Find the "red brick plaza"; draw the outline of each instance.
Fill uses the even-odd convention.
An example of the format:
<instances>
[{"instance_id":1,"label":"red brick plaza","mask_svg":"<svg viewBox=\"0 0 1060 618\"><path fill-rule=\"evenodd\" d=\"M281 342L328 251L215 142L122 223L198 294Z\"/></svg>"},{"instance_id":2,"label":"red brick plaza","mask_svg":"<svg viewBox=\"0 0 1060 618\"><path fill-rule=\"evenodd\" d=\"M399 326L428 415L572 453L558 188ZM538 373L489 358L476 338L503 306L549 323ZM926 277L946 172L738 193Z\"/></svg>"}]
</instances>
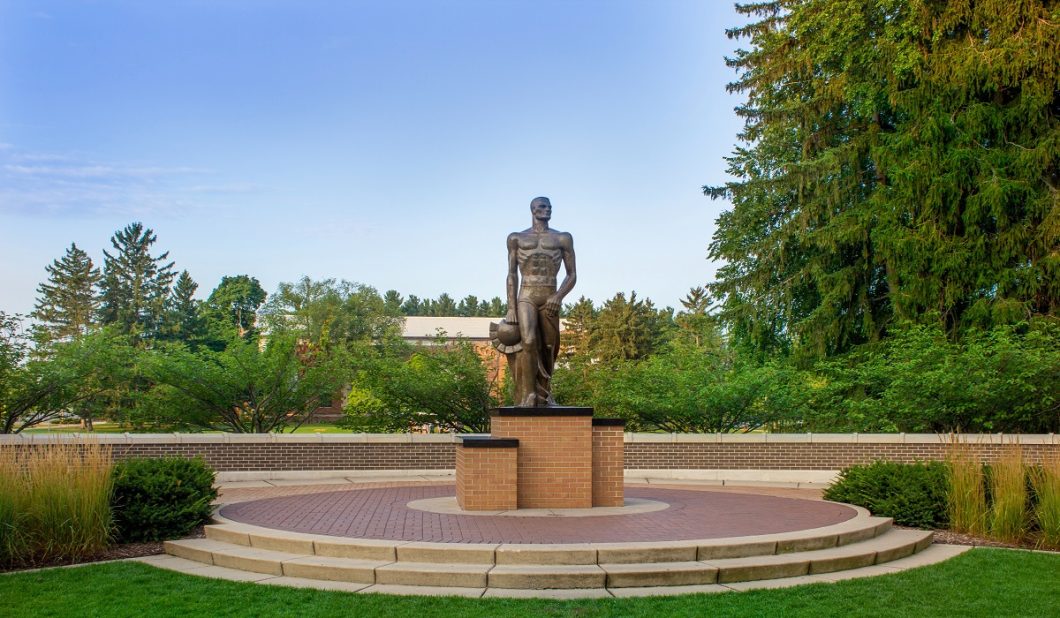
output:
<instances>
[{"instance_id":1,"label":"red brick plaza","mask_svg":"<svg viewBox=\"0 0 1060 618\"><path fill-rule=\"evenodd\" d=\"M594 419L592 407L556 407L534 408L506 407L492 410L490 437L464 438L456 449L457 502L462 509L470 511L497 511L534 508L578 508L623 506L624 421L620 419Z\"/></svg>"}]
</instances>

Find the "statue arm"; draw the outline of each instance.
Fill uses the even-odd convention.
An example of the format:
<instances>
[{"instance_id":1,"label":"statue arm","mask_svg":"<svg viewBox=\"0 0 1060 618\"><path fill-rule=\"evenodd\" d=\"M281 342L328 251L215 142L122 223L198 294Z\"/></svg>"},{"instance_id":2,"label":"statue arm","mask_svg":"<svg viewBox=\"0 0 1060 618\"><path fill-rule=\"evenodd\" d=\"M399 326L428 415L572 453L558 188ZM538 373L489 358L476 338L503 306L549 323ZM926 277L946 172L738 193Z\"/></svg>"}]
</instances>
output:
<instances>
[{"instance_id":1,"label":"statue arm","mask_svg":"<svg viewBox=\"0 0 1060 618\"><path fill-rule=\"evenodd\" d=\"M506 318L506 322L510 324L518 324L517 311L518 281L519 274L518 267L518 236L514 233L509 235L507 240L508 256L508 273L506 286L508 303L508 309Z\"/></svg>"},{"instance_id":2,"label":"statue arm","mask_svg":"<svg viewBox=\"0 0 1060 618\"><path fill-rule=\"evenodd\" d=\"M576 262L572 236L568 233L562 233L559 240L563 256L563 261L565 272L565 278L554 293L545 304L545 310L554 315L558 315L563 300L576 284L577 279L576 266Z\"/></svg>"}]
</instances>

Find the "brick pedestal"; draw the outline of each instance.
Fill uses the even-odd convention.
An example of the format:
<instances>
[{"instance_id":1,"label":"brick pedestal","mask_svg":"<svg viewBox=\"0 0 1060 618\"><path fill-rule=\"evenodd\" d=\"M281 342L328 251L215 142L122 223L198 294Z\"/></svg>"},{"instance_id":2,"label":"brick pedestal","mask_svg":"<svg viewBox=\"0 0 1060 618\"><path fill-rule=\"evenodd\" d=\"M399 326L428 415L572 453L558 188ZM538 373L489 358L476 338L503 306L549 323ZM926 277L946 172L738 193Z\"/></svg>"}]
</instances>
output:
<instances>
[{"instance_id":1,"label":"brick pedestal","mask_svg":"<svg viewBox=\"0 0 1060 618\"><path fill-rule=\"evenodd\" d=\"M497 438L515 438L519 440L518 457L518 508L587 508L593 505L592 489L593 473L592 408L558 407L526 408L507 407L495 409L491 414L491 435Z\"/></svg>"},{"instance_id":2,"label":"brick pedestal","mask_svg":"<svg viewBox=\"0 0 1060 618\"><path fill-rule=\"evenodd\" d=\"M593 418L592 423L592 507L620 507L624 505L624 419Z\"/></svg>"},{"instance_id":3,"label":"brick pedestal","mask_svg":"<svg viewBox=\"0 0 1060 618\"><path fill-rule=\"evenodd\" d=\"M512 510L518 508L517 495L517 454L520 443L515 439L485 438L465 438L456 448L457 502L461 509L468 510Z\"/></svg>"}]
</instances>

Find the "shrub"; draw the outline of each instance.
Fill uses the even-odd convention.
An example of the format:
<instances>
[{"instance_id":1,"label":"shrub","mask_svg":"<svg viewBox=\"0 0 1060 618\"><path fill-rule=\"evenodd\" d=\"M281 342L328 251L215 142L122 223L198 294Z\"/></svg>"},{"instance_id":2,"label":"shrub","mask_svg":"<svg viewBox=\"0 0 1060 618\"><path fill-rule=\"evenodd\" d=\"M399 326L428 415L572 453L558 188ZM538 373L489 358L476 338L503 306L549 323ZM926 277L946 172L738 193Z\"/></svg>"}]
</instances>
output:
<instances>
[{"instance_id":1,"label":"shrub","mask_svg":"<svg viewBox=\"0 0 1060 618\"><path fill-rule=\"evenodd\" d=\"M80 445L56 443L20 450L10 447L0 447L0 567L14 567L75 561L94 554L104 549L110 540L111 512L109 502L111 491L111 452L109 447L94 443Z\"/></svg>"},{"instance_id":2,"label":"shrub","mask_svg":"<svg viewBox=\"0 0 1060 618\"><path fill-rule=\"evenodd\" d=\"M878 461L871 464L853 466L842 471L839 480L826 490L823 496L827 499L862 506L879 516L892 517L897 524L924 528L943 528L947 522L947 498L948 484L946 467L939 462L908 464Z\"/></svg>"},{"instance_id":3,"label":"shrub","mask_svg":"<svg viewBox=\"0 0 1060 618\"><path fill-rule=\"evenodd\" d=\"M162 540L184 536L197 526L207 522L212 512L211 502L217 495L213 487L214 473L201 458L187 459L175 458L129 459L115 465L113 504L117 537L119 541L128 542Z\"/></svg>"}]
</instances>

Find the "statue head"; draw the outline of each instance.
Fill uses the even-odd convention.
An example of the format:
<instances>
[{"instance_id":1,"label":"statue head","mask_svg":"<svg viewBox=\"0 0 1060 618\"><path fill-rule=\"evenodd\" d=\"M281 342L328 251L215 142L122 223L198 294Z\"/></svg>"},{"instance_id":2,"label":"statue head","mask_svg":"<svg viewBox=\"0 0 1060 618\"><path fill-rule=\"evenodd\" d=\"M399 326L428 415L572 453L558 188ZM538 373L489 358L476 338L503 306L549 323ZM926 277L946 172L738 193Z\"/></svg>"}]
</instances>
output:
<instances>
[{"instance_id":1,"label":"statue head","mask_svg":"<svg viewBox=\"0 0 1060 618\"><path fill-rule=\"evenodd\" d=\"M551 209L552 209L550 201L547 197L535 197L530 204L530 209L534 219L542 219L547 222L551 217Z\"/></svg>"}]
</instances>

